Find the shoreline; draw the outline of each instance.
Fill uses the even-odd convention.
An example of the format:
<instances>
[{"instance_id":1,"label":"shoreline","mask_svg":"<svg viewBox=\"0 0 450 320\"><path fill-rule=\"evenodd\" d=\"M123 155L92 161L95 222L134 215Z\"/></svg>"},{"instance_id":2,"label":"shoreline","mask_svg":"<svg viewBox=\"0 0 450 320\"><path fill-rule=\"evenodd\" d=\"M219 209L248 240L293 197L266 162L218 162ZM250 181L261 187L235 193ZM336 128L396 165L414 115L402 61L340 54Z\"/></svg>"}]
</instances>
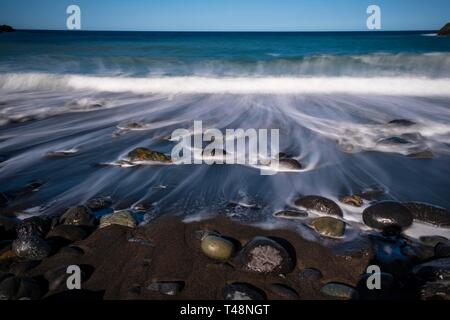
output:
<instances>
[{"instance_id":1,"label":"shoreline","mask_svg":"<svg viewBox=\"0 0 450 320\"><path fill-rule=\"evenodd\" d=\"M31 279L40 289L39 299L75 300L82 299L95 300L99 299L112 300L223 300L226 292L235 285L244 285L244 290L257 291L261 298L271 300L396 299L419 299L423 282L412 274L413 266L434 259L432 247L420 246L400 236L385 237L380 234L365 235L351 242L334 241L335 246L329 247L304 239L292 230L282 229L264 230L257 227L241 224L224 217L186 223L176 216L164 216L153 221L144 226L132 228L120 225L112 225L101 228L84 226L54 227L44 238L51 244L53 253L39 262L18 258L8 248L11 244L2 244L0 258L2 277L8 272L18 279ZM246 270L241 260L246 244L256 237L264 237L274 240L285 248L293 263L289 270L283 273L263 273ZM217 261L206 256L202 250L200 234L208 232L231 239L236 249L234 255L226 261ZM367 266L381 263L381 271L389 270L390 274L386 289L370 291L365 288ZM68 291L65 286L68 275L64 272L68 265L79 265L82 271L81 291ZM411 256L403 255L403 261L394 255L382 257L388 246L400 248ZM345 286L334 288L325 295L324 288L328 284ZM4 294L4 286L0 281L0 293Z\"/></svg>"}]
</instances>

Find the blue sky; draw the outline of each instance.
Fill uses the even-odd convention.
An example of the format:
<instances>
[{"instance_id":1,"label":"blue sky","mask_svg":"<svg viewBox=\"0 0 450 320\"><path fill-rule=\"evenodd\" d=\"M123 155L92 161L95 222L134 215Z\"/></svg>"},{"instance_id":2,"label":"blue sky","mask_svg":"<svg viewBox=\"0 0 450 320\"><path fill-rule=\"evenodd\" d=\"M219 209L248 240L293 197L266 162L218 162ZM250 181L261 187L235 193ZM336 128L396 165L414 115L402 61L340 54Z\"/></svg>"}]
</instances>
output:
<instances>
[{"instance_id":1,"label":"blue sky","mask_svg":"<svg viewBox=\"0 0 450 320\"><path fill-rule=\"evenodd\" d=\"M66 7L71 4L80 5L82 13L82 30L194 31L323 31L366 30L367 6L373 4L380 5L382 12L382 30L437 30L450 20L450 0L280 0L112 0L0 0L0 24L9 24L19 29L66 29Z\"/></svg>"}]
</instances>

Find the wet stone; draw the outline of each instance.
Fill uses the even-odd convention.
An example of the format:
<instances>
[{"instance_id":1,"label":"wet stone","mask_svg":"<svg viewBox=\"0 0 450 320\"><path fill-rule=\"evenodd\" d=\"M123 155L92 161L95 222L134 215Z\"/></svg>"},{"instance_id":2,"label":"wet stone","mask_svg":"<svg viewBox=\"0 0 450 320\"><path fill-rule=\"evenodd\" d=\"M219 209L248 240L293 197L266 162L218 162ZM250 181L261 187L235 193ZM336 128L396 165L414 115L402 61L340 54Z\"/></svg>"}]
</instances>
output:
<instances>
[{"instance_id":1,"label":"wet stone","mask_svg":"<svg viewBox=\"0 0 450 320\"><path fill-rule=\"evenodd\" d=\"M95 226L95 218L92 213L90 209L84 206L78 206L69 208L60 218L60 223L68 225L81 226Z\"/></svg>"},{"instance_id":2,"label":"wet stone","mask_svg":"<svg viewBox=\"0 0 450 320\"><path fill-rule=\"evenodd\" d=\"M81 228L77 226L69 225L59 225L49 232L47 236L47 239L54 238L61 238L71 242L79 241L85 239L87 236L87 232Z\"/></svg>"},{"instance_id":3,"label":"wet stone","mask_svg":"<svg viewBox=\"0 0 450 320\"><path fill-rule=\"evenodd\" d=\"M366 200L371 201L375 200L379 198L385 194L385 190L381 187L374 186L376 187L370 187L362 190L361 195L362 198Z\"/></svg>"},{"instance_id":4,"label":"wet stone","mask_svg":"<svg viewBox=\"0 0 450 320\"><path fill-rule=\"evenodd\" d=\"M13 242L12 247L13 252L19 257L24 258L30 260L41 260L47 257L51 253L51 248L45 241L40 238L36 236L28 236L30 237L25 237L17 239Z\"/></svg>"},{"instance_id":5,"label":"wet stone","mask_svg":"<svg viewBox=\"0 0 450 320\"><path fill-rule=\"evenodd\" d=\"M434 158L434 153L429 149L422 149L412 148L414 149L410 149L408 155L407 153L407 157L415 159L430 159Z\"/></svg>"},{"instance_id":6,"label":"wet stone","mask_svg":"<svg viewBox=\"0 0 450 320\"><path fill-rule=\"evenodd\" d=\"M450 241L445 237L441 236L422 236L418 238L420 242L427 246L435 247L438 243L442 242L445 243Z\"/></svg>"},{"instance_id":7,"label":"wet stone","mask_svg":"<svg viewBox=\"0 0 450 320\"><path fill-rule=\"evenodd\" d=\"M283 211L279 211L273 214L274 217L284 219L300 219L304 218L308 216L308 214L306 211L290 210L281 210Z\"/></svg>"},{"instance_id":8,"label":"wet stone","mask_svg":"<svg viewBox=\"0 0 450 320\"><path fill-rule=\"evenodd\" d=\"M299 299L299 295L298 294L294 289L287 286L283 284L273 284L269 287L274 294L283 299L290 300L295 300Z\"/></svg>"},{"instance_id":9,"label":"wet stone","mask_svg":"<svg viewBox=\"0 0 450 320\"><path fill-rule=\"evenodd\" d=\"M51 222L50 220L44 217L32 217L22 221L16 228L16 232L18 237L26 237L33 236L44 237L48 232L50 228Z\"/></svg>"},{"instance_id":10,"label":"wet stone","mask_svg":"<svg viewBox=\"0 0 450 320\"><path fill-rule=\"evenodd\" d=\"M390 229L394 230L402 230L409 227L413 221L413 217L409 209L400 203L391 201L382 201L384 202L379 202L367 208L363 212L363 220L366 225L375 229L384 230Z\"/></svg>"},{"instance_id":11,"label":"wet stone","mask_svg":"<svg viewBox=\"0 0 450 320\"><path fill-rule=\"evenodd\" d=\"M317 281L323 278L321 271L315 268L304 268L299 274L300 281L301 280L314 281Z\"/></svg>"},{"instance_id":12,"label":"wet stone","mask_svg":"<svg viewBox=\"0 0 450 320\"><path fill-rule=\"evenodd\" d=\"M363 204L363 200L360 196L356 195L352 195L350 196L346 196L340 199L340 200L342 203L356 207L361 207Z\"/></svg>"},{"instance_id":13,"label":"wet stone","mask_svg":"<svg viewBox=\"0 0 450 320\"><path fill-rule=\"evenodd\" d=\"M450 242L444 243L441 242L437 244L434 249L435 255L435 257L442 258L446 257L450 257Z\"/></svg>"},{"instance_id":14,"label":"wet stone","mask_svg":"<svg viewBox=\"0 0 450 320\"><path fill-rule=\"evenodd\" d=\"M271 239L264 237L255 237L243 248L239 255L239 259L243 266L244 270L251 272L262 273L273 273L282 274L291 272L294 266L294 260L285 248L277 242Z\"/></svg>"},{"instance_id":15,"label":"wet stone","mask_svg":"<svg viewBox=\"0 0 450 320\"><path fill-rule=\"evenodd\" d=\"M108 208L112 205L112 199L109 197L97 197L99 198L94 198L87 201L86 206L90 209L96 211L94 210L99 210L103 209Z\"/></svg>"},{"instance_id":16,"label":"wet stone","mask_svg":"<svg viewBox=\"0 0 450 320\"><path fill-rule=\"evenodd\" d=\"M414 267L412 271L414 275L420 279L432 281L437 280L450 280L450 258L440 258L424 263L420 264Z\"/></svg>"},{"instance_id":17,"label":"wet stone","mask_svg":"<svg viewBox=\"0 0 450 320\"><path fill-rule=\"evenodd\" d=\"M425 223L430 224L437 227L446 228L450 228L450 211L444 208L423 203L417 202L409 202L404 204L411 212L414 218L414 220Z\"/></svg>"},{"instance_id":18,"label":"wet stone","mask_svg":"<svg viewBox=\"0 0 450 320\"><path fill-rule=\"evenodd\" d=\"M423 300L450 300L450 281L446 280L439 280L441 281L427 282L422 288L420 294L420 298Z\"/></svg>"},{"instance_id":19,"label":"wet stone","mask_svg":"<svg viewBox=\"0 0 450 320\"><path fill-rule=\"evenodd\" d=\"M107 227L111 225L119 225L131 228L135 228L137 225L137 221L133 213L125 210L123 211L119 211L112 214L106 215L100 218L100 224L99 228L103 228Z\"/></svg>"},{"instance_id":20,"label":"wet stone","mask_svg":"<svg viewBox=\"0 0 450 320\"><path fill-rule=\"evenodd\" d=\"M133 162L138 161L146 161L165 162L171 162L170 158L165 155L165 154L147 149L148 148L137 148L128 153L128 159Z\"/></svg>"},{"instance_id":21,"label":"wet stone","mask_svg":"<svg viewBox=\"0 0 450 320\"><path fill-rule=\"evenodd\" d=\"M201 248L203 253L207 256L212 259L225 261L231 258L235 251L234 244L230 241L224 238L214 235L207 235L202 239L201 244Z\"/></svg>"},{"instance_id":22,"label":"wet stone","mask_svg":"<svg viewBox=\"0 0 450 320\"><path fill-rule=\"evenodd\" d=\"M321 292L326 295L337 299L342 299L349 300L358 299L358 292L352 287L348 285L339 283L328 283L321 288Z\"/></svg>"},{"instance_id":23,"label":"wet stone","mask_svg":"<svg viewBox=\"0 0 450 320\"><path fill-rule=\"evenodd\" d=\"M416 244L408 244L403 246L402 246L400 250L402 254L408 257L413 258L414 258L419 261L428 259L433 257L434 256L434 252L433 248L420 245Z\"/></svg>"},{"instance_id":24,"label":"wet stone","mask_svg":"<svg viewBox=\"0 0 450 320\"><path fill-rule=\"evenodd\" d=\"M398 137L394 136L396 137L391 137L382 139L377 142L377 144L386 145L401 145L408 144L412 143L410 141L400 137Z\"/></svg>"},{"instance_id":25,"label":"wet stone","mask_svg":"<svg viewBox=\"0 0 450 320\"><path fill-rule=\"evenodd\" d=\"M263 292L259 289L249 284L243 283L235 283L226 286L223 290L223 294L224 300L265 300L265 296Z\"/></svg>"},{"instance_id":26,"label":"wet stone","mask_svg":"<svg viewBox=\"0 0 450 320\"><path fill-rule=\"evenodd\" d=\"M341 217L343 217L343 213L340 207L333 201L329 199L319 196L306 196L300 198L295 201L295 205L298 207L319 212L325 214Z\"/></svg>"},{"instance_id":27,"label":"wet stone","mask_svg":"<svg viewBox=\"0 0 450 320\"><path fill-rule=\"evenodd\" d=\"M312 228L317 231L320 235L328 237L338 238L343 236L345 232L345 223L341 220L331 217L320 217L313 220L311 224Z\"/></svg>"},{"instance_id":28,"label":"wet stone","mask_svg":"<svg viewBox=\"0 0 450 320\"><path fill-rule=\"evenodd\" d=\"M178 294L183 290L184 286L184 282L157 282L150 284L147 288L147 290L158 292L162 294L170 296L174 296Z\"/></svg>"},{"instance_id":29,"label":"wet stone","mask_svg":"<svg viewBox=\"0 0 450 320\"><path fill-rule=\"evenodd\" d=\"M303 169L303 167L301 163L294 159L279 159L278 161L278 165L280 169L293 170L299 170Z\"/></svg>"},{"instance_id":30,"label":"wet stone","mask_svg":"<svg viewBox=\"0 0 450 320\"><path fill-rule=\"evenodd\" d=\"M406 119L395 119L393 120L388 122L388 124L397 126L402 127L407 127L412 126L417 124L416 122Z\"/></svg>"},{"instance_id":31,"label":"wet stone","mask_svg":"<svg viewBox=\"0 0 450 320\"><path fill-rule=\"evenodd\" d=\"M0 300L22 300L26 299L31 300L38 300L41 296L41 291L39 286L36 281L31 278L21 277L17 277L9 277L0 283Z\"/></svg>"}]
</instances>

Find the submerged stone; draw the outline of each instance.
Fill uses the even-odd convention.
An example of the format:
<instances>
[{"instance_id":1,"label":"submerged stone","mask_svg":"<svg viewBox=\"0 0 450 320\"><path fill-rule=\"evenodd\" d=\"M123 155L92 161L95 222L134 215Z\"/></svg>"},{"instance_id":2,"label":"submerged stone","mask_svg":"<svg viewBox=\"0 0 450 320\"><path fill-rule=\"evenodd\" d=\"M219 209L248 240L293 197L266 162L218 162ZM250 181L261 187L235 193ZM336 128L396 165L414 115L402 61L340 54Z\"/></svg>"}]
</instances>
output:
<instances>
[{"instance_id":1,"label":"submerged stone","mask_svg":"<svg viewBox=\"0 0 450 320\"><path fill-rule=\"evenodd\" d=\"M341 202L345 204L357 207L361 207L363 204L363 200L360 196L356 195L352 195L350 196L346 196L340 199Z\"/></svg>"},{"instance_id":2,"label":"submerged stone","mask_svg":"<svg viewBox=\"0 0 450 320\"><path fill-rule=\"evenodd\" d=\"M434 156L433 152L429 149L411 149L413 150L409 150L409 152L407 155L407 157L417 159L430 159L434 158Z\"/></svg>"},{"instance_id":3,"label":"submerged stone","mask_svg":"<svg viewBox=\"0 0 450 320\"><path fill-rule=\"evenodd\" d=\"M395 119L393 120L388 122L388 124L397 126L401 126L406 127L416 125L416 122L406 119Z\"/></svg>"},{"instance_id":4,"label":"submerged stone","mask_svg":"<svg viewBox=\"0 0 450 320\"><path fill-rule=\"evenodd\" d=\"M362 189L361 196L362 198L366 200L371 201L375 200L379 198L385 194L385 190L381 187L376 186L374 187L370 187L363 190Z\"/></svg>"},{"instance_id":5,"label":"submerged stone","mask_svg":"<svg viewBox=\"0 0 450 320\"><path fill-rule=\"evenodd\" d=\"M329 237L338 238L343 236L345 231L345 223L341 220L331 217L319 217L312 221L311 225L317 232L323 236Z\"/></svg>"},{"instance_id":6,"label":"submerged stone","mask_svg":"<svg viewBox=\"0 0 450 320\"><path fill-rule=\"evenodd\" d=\"M165 155L165 154L147 149L148 148L137 148L128 153L128 157L130 161L146 161L165 162L171 162L170 158Z\"/></svg>"},{"instance_id":7,"label":"submerged stone","mask_svg":"<svg viewBox=\"0 0 450 320\"><path fill-rule=\"evenodd\" d=\"M303 168L302 164L295 159L279 159L278 162L278 166L280 169L293 170L299 170L303 169Z\"/></svg>"},{"instance_id":8,"label":"submerged stone","mask_svg":"<svg viewBox=\"0 0 450 320\"><path fill-rule=\"evenodd\" d=\"M381 139L377 142L377 144L388 145L400 145L412 143L410 141L401 137L394 136L394 137L385 138Z\"/></svg>"},{"instance_id":9,"label":"submerged stone","mask_svg":"<svg viewBox=\"0 0 450 320\"><path fill-rule=\"evenodd\" d=\"M333 201L325 197L317 196L311 195L313 196L306 196L296 200L295 203L296 206L307 210L311 210L319 212L325 214L341 217L343 217L343 213L340 207Z\"/></svg>"},{"instance_id":10,"label":"submerged stone","mask_svg":"<svg viewBox=\"0 0 450 320\"><path fill-rule=\"evenodd\" d=\"M109 197L97 197L99 198L94 198L89 200L86 204L87 207L92 210L99 210L103 209L108 208L112 205L112 199Z\"/></svg>"},{"instance_id":11,"label":"submerged stone","mask_svg":"<svg viewBox=\"0 0 450 320\"><path fill-rule=\"evenodd\" d=\"M283 210L273 214L274 217L284 219L299 219L304 218L308 216L307 212L303 211L293 210Z\"/></svg>"}]
</instances>

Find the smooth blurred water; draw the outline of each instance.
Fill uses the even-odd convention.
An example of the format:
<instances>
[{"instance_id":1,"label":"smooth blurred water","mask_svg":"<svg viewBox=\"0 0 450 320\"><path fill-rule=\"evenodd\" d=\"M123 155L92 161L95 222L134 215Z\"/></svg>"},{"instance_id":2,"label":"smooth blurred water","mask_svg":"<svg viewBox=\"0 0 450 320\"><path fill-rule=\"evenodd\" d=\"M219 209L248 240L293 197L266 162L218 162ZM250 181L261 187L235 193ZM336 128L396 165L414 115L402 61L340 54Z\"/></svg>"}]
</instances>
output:
<instances>
[{"instance_id":1,"label":"smooth blurred water","mask_svg":"<svg viewBox=\"0 0 450 320\"><path fill-rule=\"evenodd\" d=\"M159 214L178 212L188 215L221 211L250 220L269 220L274 211L290 205L296 195L318 194L335 199L373 185L383 186L388 192L386 198L402 201L423 201L450 208L450 38L431 36L425 32L338 33L203 33L51 32L21 31L0 36L0 155L7 159L0 164L0 192L18 188L35 179L46 182L40 191L13 204L14 210L26 210L35 207L43 214L83 202L97 195L112 195L115 208L124 208L140 202L152 203ZM202 120L205 127L223 129L231 128L280 129L281 149L302 162L307 169L300 172L281 172L274 176L261 176L259 170L248 166L209 165L121 167L97 167L98 163L116 161L138 146L169 153L175 143L163 139L177 128L191 129L194 120ZM256 212L236 212L226 206L231 201L259 204L262 209ZM379 140L403 134L415 137L410 145L381 145ZM146 122L146 130L132 131L117 135L118 127L132 121ZM434 159L413 159L406 156L415 147L433 150ZM343 206L346 219L360 225L362 209ZM46 157L47 152L74 148L80 150L69 157L52 160ZM387 125L388 121L404 118L417 122L413 127L398 127ZM351 153L343 153L342 148L350 143L355 148ZM432 228L424 232L440 233Z\"/></svg>"}]
</instances>

